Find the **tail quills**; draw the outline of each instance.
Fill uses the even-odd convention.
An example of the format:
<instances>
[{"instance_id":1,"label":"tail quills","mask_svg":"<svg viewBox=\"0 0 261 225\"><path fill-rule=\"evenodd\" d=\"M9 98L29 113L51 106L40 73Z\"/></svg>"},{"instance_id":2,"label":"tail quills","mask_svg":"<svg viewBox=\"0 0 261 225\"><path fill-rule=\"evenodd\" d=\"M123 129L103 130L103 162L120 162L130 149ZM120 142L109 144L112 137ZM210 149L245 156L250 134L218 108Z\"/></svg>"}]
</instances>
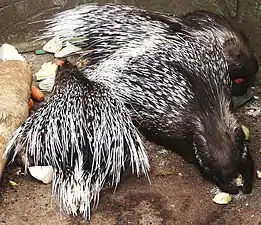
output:
<instances>
[{"instance_id":1,"label":"tail quills","mask_svg":"<svg viewBox=\"0 0 261 225\"><path fill-rule=\"evenodd\" d=\"M141 139L138 132L132 123L127 110L122 103L117 100L108 89L101 85L87 79L74 67L67 62L58 73L59 80L57 80L53 91L44 106L38 110L35 114L28 118L25 122L15 133L7 146L5 155L14 157L20 149L24 149L26 157L30 165L51 165L55 171L53 179L52 190L53 195L60 203L62 210L70 214L77 215L79 214L90 220L91 208L97 206L100 192L104 185L108 183L116 188L120 181L122 173L127 167L131 167L133 173L138 175L143 174L148 177L149 166L148 157Z\"/></svg>"}]
</instances>

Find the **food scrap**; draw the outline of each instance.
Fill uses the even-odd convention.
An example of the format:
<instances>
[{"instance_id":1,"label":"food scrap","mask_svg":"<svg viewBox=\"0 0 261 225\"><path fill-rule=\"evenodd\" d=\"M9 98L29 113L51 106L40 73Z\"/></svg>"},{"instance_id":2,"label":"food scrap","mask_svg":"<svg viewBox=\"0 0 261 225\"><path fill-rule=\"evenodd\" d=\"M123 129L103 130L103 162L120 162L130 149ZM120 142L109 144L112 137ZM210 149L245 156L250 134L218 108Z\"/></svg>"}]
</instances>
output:
<instances>
[{"instance_id":1,"label":"food scrap","mask_svg":"<svg viewBox=\"0 0 261 225\"><path fill-rule=\"evenodd\" d=\"M54 85L54 78L46 78L46 79L40 82L39 85L38 85L41 90L49 92L51 91Z\"/></svg>"},{"instance_id":2,"label":"food scrap","mask_svg":"<svg viewBox=\"0 0 261 225\"><path fill-rule=\"evenodd\" d=\"M53 178L53 170L52 166L31 166L33 167L28 167L29 171L32 176L38 180L42 181L43 183L47 184L51 182Z\"/></svg>"},{"instance_id":3,"label":"food scrap","mask_svg":"<svg viewBox=\"0 0 261 225\"><path fill-rule=\"evenodd\" d=\"M43 46L43 50L50 53L55 53L59 52L62 48L63 47L63 43L60 39L59 37L55 37L49 41Z\"/></svg>"},{"instance_id":4,"label":"food scrap","mask_svg":"<svg viewBox=\"0 0 261 225\"><path fill-rule=\"evenodd\" d=\"M31 90L31 94L32 98L36 100L37 101L43 101L44 99L44 95L40 89L34 86L32 86Z\"/></svg>"},{"instance_id":5,"label":"food scrap","mask_svg":"<svg viewBox=\"0 0 261 225\"><path fill-rule=\"evenodd\" d=\"M64 63L64 61L63 60L57 59L56 62L57 67L58 66L62 66Z\"/></svg>"},{"instance_id":6,"label":"food scrap","mask_svg":"<svg viewBox=\"0 0 261 225\"><path fill-rule=\"evenodd\" d=\"M31 110L33 106L33 101L30 97L29 103L28 101L28 106L29 110Z\"/></svg>"},{"instance_id":7,"label":"food scrap","mask_svg":"<svg viewBox=\"0 0 261 225\"><path fill-rule=\"evenodd\" d=\"M64 48L60 51L54 54L56 55L53 55L57 58L61 58L67 56L71 54L82 50L82 49L76 46L75 46L68 42L66 42L66 47Z\"/></svg>"},{"instance_id":8,"label":"food scrap","mask_svg":"<svg viewBox=\"0 0 261 225\"><path fill-rule=\"evenodd\" d=\"M41 55L46 54L46 51L45 51L41 49L37 50L35 50L35 54L37 55Z\"/></svg>"},{"instance_id":9,"label":"food scrap","mask_svg":"<svg viewBox=\"0 0 261 225\"><path fill-rule=\"evenodd\" d=\"M257 170L257 176L260 180L261 178L261 171Z\"/></svg>"},{"instance_id":10,"label":"food scrap","mask_svg":"<svg viewBox=\"0 0 261 225\"><path fill-rule=\"evenodd\" d=\"M3 44L0 48L0 60L4 61L11 60L16 60L23 61L26 59L20 54L19 54L15 47L11 45L7 44Z\"/></svg>"},{"instance_id":11,"label":"food scrap","mask_svg":"<svg viewBox=\"0 0 261 225\"><path fill-rule=\"evenodd\" d=\"M44 63L41 67L41 68L35 75L38 82L39 80L39 85L38 85L41 90L49 92L51 91L54 84L54 80L57 72L58 67L57 63L47 62L49 63Z\"/></svg>"},{"instance_id":12,"label":"food scrap","mask_svg":"<svg viewBox=\"0 0 261 225\"><path fill-rule=\"evenodd\" d=\"M235 182L236 186L243 186L243 181L241 173L238 177L238 178L235 179Z\"/></svg>"},{"instance_id":13,"label":"food scrap","mask_svg":"<svg viewBox=\"0 0 261 225\"><path fill-rule=\"evenodd\" d=\"M56 63L49 62L47 63L42 64L41 69L35 74L37 81L42 80L46 78L50 77L54 78L56 74L58 67L56 64Z\"/></svg>"},{"instance_id":14,"label":"food scrap","mask_svg":"<svg viewBox=\"0 0 261 225\"><path fill-rule=\"evenodd\" d=\"M16 182L9 180L9 185L14 186L18 186L18 184Z\"/></svg>"},{"instance_id":15,"label":"food scrap","mask_svg":"<svg viewBox=\"0 0 261 225\"><path fill-rule=\"evenodd\" d=\"M245 135L245 140L249 140L250 135L250 131L249 130L246 126L243 125L241 126Z\"/></svg>"},{"instance_id":16,"label":"food scrap","mask_svg":"<svg viewBox=\"0 0 261 225\"><path fill-rule=\"evenodd\" d=\"M219 192L221 193L216 194L214 198L213 199L214 202L218 204L228 204L232 199L231 195L227 193L223 192Z\"/></svg>"}]
</instances>

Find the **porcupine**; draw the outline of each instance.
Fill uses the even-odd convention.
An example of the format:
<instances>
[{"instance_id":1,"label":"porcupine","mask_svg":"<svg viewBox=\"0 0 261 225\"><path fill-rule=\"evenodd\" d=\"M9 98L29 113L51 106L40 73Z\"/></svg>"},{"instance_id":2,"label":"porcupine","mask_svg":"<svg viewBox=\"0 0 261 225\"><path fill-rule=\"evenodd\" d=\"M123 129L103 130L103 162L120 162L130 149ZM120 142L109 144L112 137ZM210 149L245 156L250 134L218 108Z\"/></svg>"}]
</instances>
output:
<instances>
[{"instance_id":1,"label":"porcupine","mask_svg":"<svg viewBox=\"0 0 261 225\"><path fill-rule=\"evenodd\" d=\"M196 50L201 52L210 41L211 32L202 32L201 37L197 36L189 35L193 31L188 27L184 26L180 19L170 18L133 7L108 5L101 6L95 5L86 5L60 14L52 20L43 37L59 36L64 40L69 41L76 39L79 45L87 49L96 48L90 56L94 58L91 64L85 72L85 75L98 82L102 82L111 88L115 90L116 95L131 109L133 108L133 115L137 116L136 121L143 133L148 133L147 137L151 135L162 143L171 142L172 138L177 139L178 134L173 134L173 129L179 133L177 127L188 122L179 118L186 108L190 109L190 106L177 105L178 100L182 102L178 97L184 89L186 94L195 92L195 90L187 90L188 87L176 84L178 79L182 83L182 73L175 74L172 69L176 67L176 63L180 63L187 67L199 63L198 69L202 66L200 62L205 58L204 54L193 54L193 48L187 47L188 43L197 42ZM242 172L247 181L246 184L245 192L250 192L252 185L252 179L250 174L252 170L252 160L247 150L247 160L250 169ZM222 174L219 183L223 190L234 192L239 191L234 185L231 189L226 186L232 185L227 182L222 183ZM226 80L225 65L220 72L215 71L207 74L209 79L212 74L215 78L213 82L217 81L216 74L225 75L221 77ZM170 96L174 95L174 100L163 99L156 96L162 91L168 92ZM169 120L166 120L168 112L160 109L172 104L174 108L170 111ZM209 100L205 102L211 105L210 100L221 102L215 95L211 100L208 95ZM209 69L211 69L210 62L215 66L221 62L213 62L213 59L209 58ZM156 85L153 90L147 90L146 84L150 82L150 88ZM227 118L216 118L219 123L223 120L234 118L235 117ZM172 86L161 81L163 79L176 85ZM218 80L222 89L222 84L230 85L227 82ZM171 129L166 125L169 123L176 127ZM191 135L181 133L184 137L191 138ZM174 78L166 74L172 71ZM188 73L183 75L194 74L193 69ZM224 63L220 57L213 57ZM215 130L213 136L218 134L219 130ZM193 114L189 109L185 114ZM213 107L215 110L219 110L217 106ZM221 132L225 132L226 124L223 124L225 129ZM232 145L226 149L232 150ZM206 71L199 73L203 76ZM223 133L219 139L224 138ZM221 139L216 141L221 143ZM162 44L167 45L163 48ZM232 136L231 131L228 135ZM175 80L176 76L180 77ZM223 161L220 157L219 161ZM74 18L77 18L74 23ZM231 109L226 109L225 112ZM229 107L227 103L225 106Z\"/></svg>"},{"instance_id":2,"label":"porcupine","mask_svg":"<svg viewBox=\"0 0 261 225\"><path fill-rule=\"evenodd\" d=\"M234 82L231 90L233 95L241 95L246 93L248 87L253 83L255 79L255 75L258 70L258 63L256 58L250 46L249 41L246 35L239 29L225 18L223 15L207 11L202 10L198 11L190 12L180 17L183 23L195 30L192 31L194 36L196 36L202 32L213 32L220 42L224 52L226 58L228 63L228 67L231 79L234 81L241 79L241 82L244 86L240 89L236 88L238 83Z\"/></svg>"},{"instance_id":3,"label":"porcupine","mask_svg":"<svg viewBox=\"0 0 261 225\"><path fill-rule=\"evenodd\" d=\"M37 111L28 118L25 122L14 134L7 147L10 151L7 156L14 156L25 147L26 166L41 165L51 165L54 169L54 176L52 186L52 193L55 199L59 201L63 211L69 214L78 215L82 215L86 218L90 218L91 211L91 207L96 207L99 201L99 194L105 183L116 188L120 181L122 173L129 168L138 175L143 175L148 176L149 166L147 154L139 134L132 122L124 105L120 102L111 94L110 90L100 83L96 83L85 78L78 69L77 67L65 60L65 64L59 68L58 73L55 79L55 85L45 104Z\"/></svg>"},{"instance_id":4,"label":"porcupine","mask_svg":"<svg viewBox=\"0 0 261 225\"><path fill-rule=\"evenodd\" d=\"M114 52L130 40L134 40L138 41L149 35L150 31L155 28L155 24L159 22L162 26L166 26L170 31L177 28L177 24L171 22L178 20L181 22L178 26L189 26L191 32L195 37L203 32L208 33L212 32L217 37L225 55L232 80L239 78L244 78L248 87L252 80L258 69L258 64L246 37L243 33L239 31L233 26L221 15L205 11L198 11L189 13L179 17L170 16L155 12L151 12L131 6L127 6L108 4L104 5L92 4L88 4L58 14L53 18L49 20L42 37L47 38L55 36L59 36L63 41L69 41L82 46L88 46L87 50L92 50L92 54L88 54L94 63L99 60ZM247 89L243 88L243 93L232 87L232 94L237 95L245 94ZM104 54L98 54L101 50Z\"/></svg>"},{"instance_id":5,"label":"porcupine","mask_svg":"<svg viewBox=\"0 0 261 225\"><path fill-rule=\"evenodd\" d=\"M194 157L204 177L216 182L219 187L224 191L235 194L241 189L235 185L233 178L241 174L244 180L243 193L251 193L254 175L254 164L246 143L244 134L231 110L232 104L230 96L230 80L227 74L227 66L224 56L214 40L211 46L210 36L200 38L201 44L182 29L172 34L171 40L160 35L149 38L138 44L134 41L126 45L107 58L91 66L85 70L85 75L92 80L103 83L111 88L118 97L132 112L134 123L146 137L162 145L175 150L176 146L188 148ZM201 43L205 44L203 49ZM172 45L172 49L167 48Z\"/></svg>"}]
</instances>

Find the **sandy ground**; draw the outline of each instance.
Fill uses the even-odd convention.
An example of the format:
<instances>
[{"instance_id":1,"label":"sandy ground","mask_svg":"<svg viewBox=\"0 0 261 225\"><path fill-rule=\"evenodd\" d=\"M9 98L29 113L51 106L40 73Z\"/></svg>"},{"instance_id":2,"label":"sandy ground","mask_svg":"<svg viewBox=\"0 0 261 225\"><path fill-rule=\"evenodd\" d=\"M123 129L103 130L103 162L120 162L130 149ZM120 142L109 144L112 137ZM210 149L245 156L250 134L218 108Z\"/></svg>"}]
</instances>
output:
<instances>
[{"instance_id":1,"label":"sandy ground","mask_svg":"<svg viewBox=\"0 0 261 225\"><path fill-rule=\"evenodd\" d=\"M11 166L8 167L1 182L0 193L0 225L29 225L33 224L46 225L78 225L82 224L123 225L129 224L154 225L166 224L167 225L184 224L203 225L216 224L231 225L229 224L246 225L256 225L261 224L261 216L259 208L261 204L260 192L261 182L257 179L252 194L245 196L235 196L231 204L223 206L215 204L212 200L214 196L213 189L214 185L202 179L199 173L194 166L189 164L177 155L151 143L152 142L146 142L152 169L150 175L151 185L145 177L128 176L123 180L114 194L111 189L102 192L100 202L98 208L93 211L92 218L90 222L61 213L58 205L51 197L51 185L43 184L35 180L29 175L25 176L16 174L18 168ZM259 132L261 125L260 115L254 117L246 114L251 110L247 107L260 107L261 100L255 100L254 102L250 102L238 111L238 116L243 123L250 128L251 134L250 143L251 151L257 163L257 168L261 169L260 162L261 158L260 154L260 143L261 137ZM38 70L43 62L47 62L51 57L47 55L41 56L36 56L33 54L26 54L26 58L30 61L34 72ZM261 97L260 82L256 82L256 88L252 90L257 96ZM8 183L9 180L15 181L19 186L10 186Z\"/></svg>"}]
</instances>

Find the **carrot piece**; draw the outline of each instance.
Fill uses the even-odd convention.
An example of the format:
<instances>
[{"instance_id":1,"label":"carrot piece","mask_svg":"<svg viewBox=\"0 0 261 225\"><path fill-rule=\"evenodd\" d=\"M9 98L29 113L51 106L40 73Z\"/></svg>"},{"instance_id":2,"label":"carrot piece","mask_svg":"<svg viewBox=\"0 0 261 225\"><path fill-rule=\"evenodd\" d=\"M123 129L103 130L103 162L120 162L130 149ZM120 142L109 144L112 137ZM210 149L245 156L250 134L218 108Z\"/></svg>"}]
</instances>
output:
<instances>
[{"instance_id":1,"label":"carrot piece","mask_svg":"<svg viewBox=\"0 0 261 225\"><path fill-rule=\"evenodd\" d=\"M32 98L36 100L37 101L43 101L44 99L44 95L40 89L34 86L32 86L31 90L31 94Z\"/></svg>"},{"instance_id":2,"label":"carrot piece","mask_svg":"<svg viewBox=\"0 0 261 225\"><path fill-rule=\"evenodd\" d=\"M56 61L56 65L59 66L63 66L64 62L63 60L57 59Z\"/></svg>"},{"instance_id":3,"label":"carrot piece","mask_svg":"<svg viewBox=\"0 0 261 225\"><path fill-rule=\"evenodd\" d=\"M30 99L28 103L29 112L32 108L33 106L33 101L30 97Z\"/></svg>"}]
</instances>

